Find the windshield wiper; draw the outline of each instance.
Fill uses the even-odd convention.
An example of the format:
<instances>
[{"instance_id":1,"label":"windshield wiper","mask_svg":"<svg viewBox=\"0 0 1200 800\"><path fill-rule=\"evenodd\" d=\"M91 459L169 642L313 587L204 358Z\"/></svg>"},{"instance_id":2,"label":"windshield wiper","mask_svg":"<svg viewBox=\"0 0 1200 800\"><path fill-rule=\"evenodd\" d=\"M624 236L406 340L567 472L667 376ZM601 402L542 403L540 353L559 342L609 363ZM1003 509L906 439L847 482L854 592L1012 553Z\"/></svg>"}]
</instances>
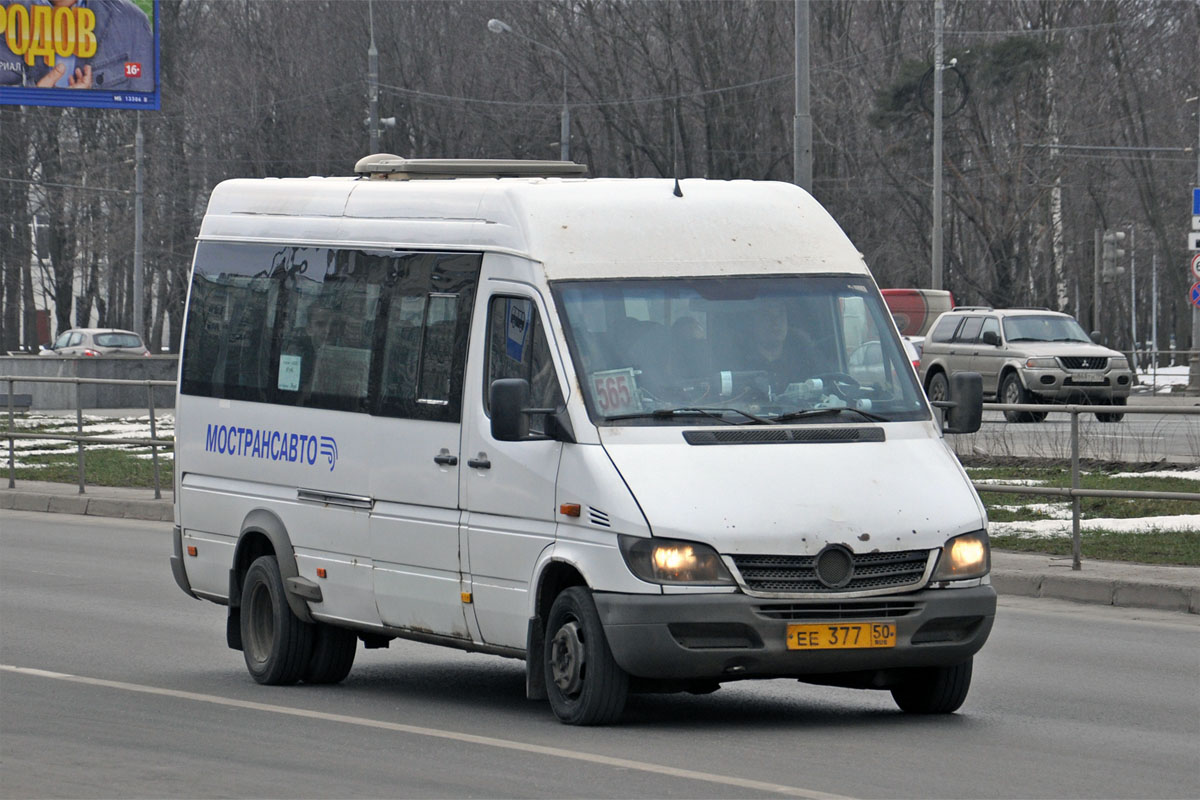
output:
<instances>
[{"instance_id":1,"label":"windshield wiper","mask_svg":"<svg viewBox=\"0 0 1200 800\"><path fill-rule=\"evenodd\" d=\"M623 414L604 417L608 421L614 421L644 418L659 419L667 419L679 416L700 416L715 419L724 423L734 425L742 424L726 418L723 414L731 413L740 415L748 420L761 424L769 424L770 420L749 413L735 408L715 407L711 408L697 407L680 407L678 408L659 409L654 411Z\"/></svg>"},{"instance_id":2,"label":"windshield wiper","mask_svg":"<svg viewBox=\"0 0 1200 800\"><path fill-rule=\"evenodd\" d=\"M869 420L881 422L890 422L890 418L852 407L829 407L803 410L787 413L771 419L771 423L780 424L799 419L838 414L842 412L850 412L855 413Z\"/></svg>"}]
</instances>

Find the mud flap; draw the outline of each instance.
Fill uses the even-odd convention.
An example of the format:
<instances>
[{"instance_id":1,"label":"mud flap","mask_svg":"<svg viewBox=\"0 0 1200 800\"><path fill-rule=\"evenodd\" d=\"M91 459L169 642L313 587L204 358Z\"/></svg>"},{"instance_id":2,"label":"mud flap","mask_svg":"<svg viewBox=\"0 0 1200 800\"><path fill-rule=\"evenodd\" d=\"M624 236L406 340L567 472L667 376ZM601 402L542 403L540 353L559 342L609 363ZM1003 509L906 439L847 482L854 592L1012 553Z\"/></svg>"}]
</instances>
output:
<instances>
[{"instance_id":1,"label":"mud flap","mask_svg":"<svg viewBox=\"0 0 1200 800\"><path fill-rule=\"evenodd\" d=\"M527 634L526 667L526 697L530 700L544 700L548 699L545 681L545 673L543 656L544 642L544 628L541 619L537 617L529 618Z\"/></svg>"}]
</instances>

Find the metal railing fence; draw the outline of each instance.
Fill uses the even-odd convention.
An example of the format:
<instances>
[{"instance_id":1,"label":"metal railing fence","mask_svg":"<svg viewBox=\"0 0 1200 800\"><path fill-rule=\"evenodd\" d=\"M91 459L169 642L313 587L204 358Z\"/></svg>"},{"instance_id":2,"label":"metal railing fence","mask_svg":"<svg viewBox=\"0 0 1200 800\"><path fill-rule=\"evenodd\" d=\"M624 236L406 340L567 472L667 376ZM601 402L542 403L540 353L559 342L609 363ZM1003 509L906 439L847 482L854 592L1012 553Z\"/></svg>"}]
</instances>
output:
<instances>
[{"instance_id":1,"label":"metal railing fence","mask_svg":"<svg viewBox=\"0 0 1200 800\"><path fill-rule=\"evenodd\" d=\"M1072 570L1081 570L1081 537L1080 526L1082 497L1109 497L1125 499L1151 499L1200 501L1200 492L1193 493L1087 489L1080 488L1080 431L1079 418L1081 414L1095 415L1099 408L1120 414L1154 414L1200 416L1200 407L1160 406L1143 405L1131 406L1100 406L1085 404L1070 404L1049 406L1042 404L1012 404L984 403L983 410L1018 412L1043 412L1052 411L1071 414L1071 487L1050 487L1001 485L975 482L971 483L978 492L987 492L1063 497L1072 497Z\"/></svg>"},{"instance_id":2,"label":"metal railing fence","mask_svg":"<svg viewBox=\"0 0 1200 800\"><path fill-rule=\"evenodd\" d=\"M7 405L9 460L8 468L9 475L8 488L15 488L15 439L30 439L72 441L77 443L77 454L79 493L85 494L85 459L84 452L86 444L126 444L150 447L153 466L155 499L162 499L158 447L174 447L174 439L158 439L157 432L154 398L154 386L175 387L176 381L24 376L3 376L0 380L7 382ZM78 387L84 384L100 384L124 386L144 386L147 390L147 407L149 414L150 438L90 436L83 435L83 416ZM15 385L19 382L75 384L76 434L27 433L15 431Z\"/></svg>"},{"instance_id":3,"label":"metal railing fence","mask_svg":"<svg viewBox=\"0 0 1200 800\"><path fill-rule=\"evenodd\" d=\"M9 488L15 488L15 439L51 439L77 442L78 448L79 494L85 493L84 446L90 443L106 443L129 444L151 447L154 470L155 499L161 499L158 447L173 447L174 439L157 439L153 388L157 386L176 386L176 381L3 376L0 380L8 382ZM1003 485L975 482L971 483L978 492L1002 493L1073 498L1072 535L1073 570L1081 569L1080 499L1084 497L1200 501L1200 493L1086 489L1079 486L1080 472L1080 433L1079 418L1081 414L1094 415L1098 409L1096 405L1076 404L1048 406L1041 404L1013 404L984 403L983 410L994 411L1041 412L1051 411L1069 414L1071 419L1071 488ZM79 402L78 385L88 383L146 386L151 438L83 436L82 408ZM74 435L16 432L14 418L14 387L17 382L52 382L76 384L76 419L77 431ZM1115 413L1128 414L1151 414L1200 416L1200 407L1128 405L1105 407Z\"/></svg>"}]
</instances>

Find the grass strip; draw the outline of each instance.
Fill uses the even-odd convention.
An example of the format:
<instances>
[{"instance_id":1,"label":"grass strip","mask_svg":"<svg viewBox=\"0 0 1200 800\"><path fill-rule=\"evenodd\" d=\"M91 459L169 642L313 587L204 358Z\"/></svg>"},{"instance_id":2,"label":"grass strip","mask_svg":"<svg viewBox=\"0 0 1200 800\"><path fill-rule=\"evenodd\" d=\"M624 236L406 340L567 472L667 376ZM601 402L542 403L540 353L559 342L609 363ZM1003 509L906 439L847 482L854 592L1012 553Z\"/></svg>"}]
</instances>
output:
<instances>
[{"instance_id":1,"label":"grass strip","mask_svg":"<svg viewBox=\"0 0 1200 800\"><path fill-rule=\"evenodd\" d=\"M1152 532L1129 533L1125 532L1087 531L1081 533L1081 553L1087 558L1159 565L1200 566L1200 531ZM1065 536L1027 538L1017 535L991 536L991 544L995 549L1063 556L1072 554L1072 540L1069 534Z\"/></svg>"}]
</instances>

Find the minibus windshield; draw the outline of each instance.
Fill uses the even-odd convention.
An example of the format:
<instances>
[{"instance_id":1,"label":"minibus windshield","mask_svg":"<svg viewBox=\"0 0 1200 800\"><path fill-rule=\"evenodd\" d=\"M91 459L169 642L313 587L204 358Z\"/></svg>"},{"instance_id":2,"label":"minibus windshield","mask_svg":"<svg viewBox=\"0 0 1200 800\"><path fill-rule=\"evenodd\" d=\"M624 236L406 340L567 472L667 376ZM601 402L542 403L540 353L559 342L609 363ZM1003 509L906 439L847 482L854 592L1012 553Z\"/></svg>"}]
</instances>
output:
<instances>
[{"instance_id":1,"label":"minibus windshield","mask_svg":"<svg viewBox=\"0 0 1200 800\"><path fill-rule=\"evenodd\" d=\"M637 279L556 282L553 289L590 416L598 424L653 425L820 423L854 423L927 419L930 414L877 289L865 276L810 276Z\"/></svg>"}]
</instances>

